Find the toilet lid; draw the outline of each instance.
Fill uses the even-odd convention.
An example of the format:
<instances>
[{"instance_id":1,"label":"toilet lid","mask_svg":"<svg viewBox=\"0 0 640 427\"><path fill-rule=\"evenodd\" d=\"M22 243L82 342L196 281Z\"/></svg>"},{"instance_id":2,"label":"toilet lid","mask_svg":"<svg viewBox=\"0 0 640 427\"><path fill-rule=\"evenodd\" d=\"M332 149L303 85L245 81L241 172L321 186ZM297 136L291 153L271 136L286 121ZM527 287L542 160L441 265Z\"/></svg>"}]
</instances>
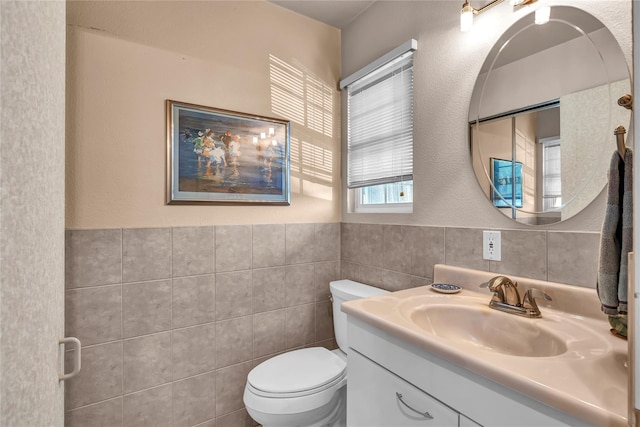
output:
<instances>
[{"instance_id":1,"label":"toilet lid","mask_svg":"<svg viewBox=\"0 0 640 427\"><path fill-rule=\"evenodd\" d=\"M288 352L274 357L255 367L249 374L247 379L250 385L256 389L271 393L296 393L319 388L333 381L345 373L346 362L325 348L321 347L315 347Z\"/></svg>"}]
</instances>

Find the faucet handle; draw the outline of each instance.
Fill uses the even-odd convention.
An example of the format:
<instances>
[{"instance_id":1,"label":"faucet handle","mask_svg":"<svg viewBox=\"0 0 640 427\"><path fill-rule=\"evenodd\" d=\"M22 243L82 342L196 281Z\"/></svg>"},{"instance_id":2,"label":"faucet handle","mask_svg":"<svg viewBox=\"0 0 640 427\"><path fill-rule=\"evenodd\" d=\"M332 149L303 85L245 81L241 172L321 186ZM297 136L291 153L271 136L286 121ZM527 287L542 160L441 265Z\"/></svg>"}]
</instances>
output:
<instances>
[{"instance_id":1,"label":"faucet handle","mask_svg":"<svg viewBox=\"0 0 640 427\"><path fill-rule=\"evenodd\" d=\"M522 302L522 306L533 314L537 317L542 316L536 302L536 298L543 298L547 301L552 301L551 296L544 292L538 289L534 288L530 288L524 294Z\"/></svg>"},{"instance_id":2,"label":"faucet handle","mask_svg":"<svg viewBox=\"0 0 640 427\"><path fill-rule=\"evenodd\" d=\"M479 285L480 288L488 288L493 294L492 301L499 303L506 303L504 292L501 286L495 286L495 277L490 280Z\"/></svg>"},{"instance_id":3,"label":"faucet handle","mask_svg":"<svg viewBox=\"0 0 640 427\"><path fill-rule=\"evenodd\" d=\"M552 297L546 293L536 288L531 288L527 290L525 294L525 298L527 298L533 300L536 298L543 298L547 301L553 301Z\"/></svg>"},{"instance_id":4,"label":"faucet handle","mask_svg":"<svg viewBox=\"0 0 640 427\"><path fill-rule=\"evenodd\" d=\"M506 276L496 276L489 280L479 285L480 288L488 288L495 293L500 287L505 286L512 286L517 287L517 282L514 282Z\"/></svg>"}]
</instances>

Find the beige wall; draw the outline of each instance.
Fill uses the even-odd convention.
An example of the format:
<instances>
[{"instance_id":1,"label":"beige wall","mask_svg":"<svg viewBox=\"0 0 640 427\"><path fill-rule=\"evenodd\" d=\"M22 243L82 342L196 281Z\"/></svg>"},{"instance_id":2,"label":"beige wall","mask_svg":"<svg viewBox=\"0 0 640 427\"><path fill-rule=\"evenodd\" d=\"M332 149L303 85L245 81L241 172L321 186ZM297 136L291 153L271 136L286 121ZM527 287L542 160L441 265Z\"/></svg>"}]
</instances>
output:
<instances>
[{"instance_id":1,"label":"beige wall","mask_svg":"<svg viewBox=\"0 0 640 427\"><path fill-rule=\"evenodd\" d=\"M536 212L536 208L535 204L538 196L536 185L536 140L537 140L535 127L536 123L536 117L534 113L515 117L516 160L523 164L523 211L528 212ZM523 217L530 216L523 212Z\"/></svg>"},{"instance_id":2,"label":"beige wall","mask_svg":"<svg viewBox=\"0 0 640 427\"><path fill-rule=\"evenodd\" d=\"M67 118L66 227L71 228L143 227L224 224L302 222L340 222L340 112L337 82L340 77L340 31L263 1L224 2L169 1L135 2L72 2L67 3L68 28L67 39ZM165 166L166 158L165 99L169 99L271 117L291 120L292 186L291 206L169 206L165 204ZM327 95L328 101L323 107L321 125L309 123L310 89L319 89ZM273 73L274 68L286 69L286 77L292 85L292 98L285 100Z\"/></svg>"},{"instance_id":3,"label":"beige wall","mask_svg":"<svg viewBox=\"0 0 640 427\"><path fill-rule=\"evenodd\" d=\"M370 7L342 32L342 66L344 75L349 75L410 38L418 40L418 49L414 57L415 89L414 194L414 210L412 214L356 214L346 212L346 202L343 208L343 222L385 223L466 227L521 228L526 226L514 222L500 214L489 202L478 184L472 167L469 153L468 130L469 105L476 78L488 53L501 34L526 13L526 8L515 12L506 2L477 17L473 31L463 34L459 29L460 3L447 1L378 1ZM561 1L553 0L546 4L579 7L601 20L611 31L620 45L629 65L631 61L631 1ZM600 231L606 199L601 195L575 218L546 228L558 230ZM615 150L615 142L612 137L611 150ZM403 25L389 25L399 21Z\"/></svg>"},{"instance_id":4,"label":"beige wall","mask_svg":"<svg viewBox=\"0 0 640 427\"><path fill-rule=\"evenodd\" d=\"M482 123L479 128L475 124L473 127L476 141L482 140L482 148L477 142L472 145L473 151L473 165L476 176L486 197L490 197L491 189L489 178L491 174L491 169L490 158L511 159L513 155L512 142L512 119L509 117L503 119Z\"/></svg>"}]
</instances>

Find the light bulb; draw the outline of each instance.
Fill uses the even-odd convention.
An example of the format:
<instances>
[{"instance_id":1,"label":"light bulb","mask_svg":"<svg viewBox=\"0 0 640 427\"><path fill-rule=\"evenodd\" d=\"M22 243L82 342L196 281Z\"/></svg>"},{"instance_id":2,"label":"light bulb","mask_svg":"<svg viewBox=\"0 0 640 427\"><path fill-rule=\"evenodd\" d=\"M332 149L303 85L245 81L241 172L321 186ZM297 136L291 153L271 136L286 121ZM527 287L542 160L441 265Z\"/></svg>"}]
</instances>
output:
<instances>
[{"instance_id":1,"label":"light bulb","mask_svg":"<svg viewBox=\"0 0 640 427\"><path fill-rule=\"evenodd\" d=\"M467 2L463 7L461 12L460 19L460 28L461 32L465 32L470 31L473 27L473 10L471 6Z\"/></svg>"},{"instance_id":2,"label":"light bulb","mask_svg":"<svg viewBox=\"0 0 640 427\"><path fill-rule=\"evenodd\" d=\"M538 8L535 12L535 24L540 25L546 24L550 19L550 6L545 6Z\"/></svg>"},{"instance_id":3,"label":"light bulb","mask_svg":"<svg viewBox=\"0 0 640 427\"><path fill-rule=\"evenodd\" d=\"M277 146L278 142L277 144L277 140L273 139L275 140L272 140L272 144L273 146Z\"/></svg>"}]
</instances>

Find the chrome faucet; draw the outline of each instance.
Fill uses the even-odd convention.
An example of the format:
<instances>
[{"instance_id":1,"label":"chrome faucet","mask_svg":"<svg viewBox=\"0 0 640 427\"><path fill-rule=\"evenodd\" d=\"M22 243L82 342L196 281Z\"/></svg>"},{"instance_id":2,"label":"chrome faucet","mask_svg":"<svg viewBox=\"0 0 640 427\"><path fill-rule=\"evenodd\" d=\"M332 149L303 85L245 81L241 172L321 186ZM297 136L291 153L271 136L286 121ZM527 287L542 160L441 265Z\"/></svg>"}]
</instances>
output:
<instances>
[{"instance_id":1,"label":"chrome faucet","mask_svg":"<svg viewBox=\"0 0 640 427\"><path fill-rule=\"evenodd\" d=\"M541 313L534 298L541 297L548 301L552 301L551 297L547 294L537 289L533 288L528 289L521 301L516 282L505 276L497 276L479 286L483 288L487 287L493 292L493 296L489 304L491 308L509 313L531 318L537 318L541 317Z\"/></svg>"}]
</instances>

